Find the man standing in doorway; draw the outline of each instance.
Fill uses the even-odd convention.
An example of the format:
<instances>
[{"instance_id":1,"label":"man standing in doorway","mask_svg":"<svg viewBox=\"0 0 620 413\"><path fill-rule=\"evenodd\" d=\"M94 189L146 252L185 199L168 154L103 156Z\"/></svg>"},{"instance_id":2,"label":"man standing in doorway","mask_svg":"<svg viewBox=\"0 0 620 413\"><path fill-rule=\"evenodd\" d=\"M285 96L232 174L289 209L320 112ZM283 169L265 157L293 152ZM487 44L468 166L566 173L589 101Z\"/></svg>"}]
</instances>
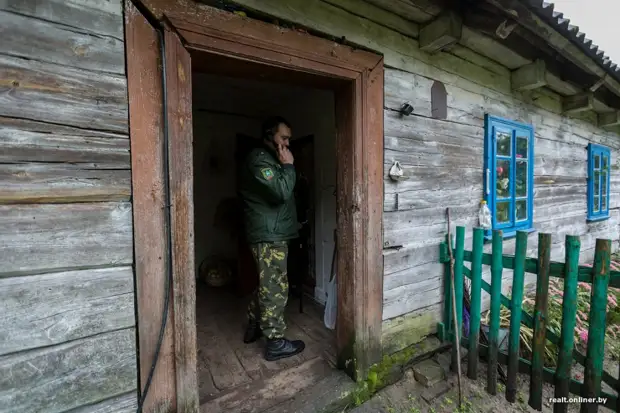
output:
<instances>
[{"instance_id":1,"label":"man standing in doorway","mask_svg":"<svg viewBox=\"0 0 620 413\"><path fill-rule=\"evenodd\" d=\"M269 362L292 356L302 352L306 346L303 341L285 339L284 332L286 327L284 314L288 298L287 257L289 241L298 237L298 226L294 193L296 174L293 156L289 149L289 141L291 137L291 126L283 117L274 117L264 122L262 130L262 145L250 152L240 172L240 196L243 202L246 237L254 257L259 275L259 286L250 304L248 311L249 324L244 337L244 343L253 343L263 335L267 338L265 357Z\"/></svg>"}]
</instances>

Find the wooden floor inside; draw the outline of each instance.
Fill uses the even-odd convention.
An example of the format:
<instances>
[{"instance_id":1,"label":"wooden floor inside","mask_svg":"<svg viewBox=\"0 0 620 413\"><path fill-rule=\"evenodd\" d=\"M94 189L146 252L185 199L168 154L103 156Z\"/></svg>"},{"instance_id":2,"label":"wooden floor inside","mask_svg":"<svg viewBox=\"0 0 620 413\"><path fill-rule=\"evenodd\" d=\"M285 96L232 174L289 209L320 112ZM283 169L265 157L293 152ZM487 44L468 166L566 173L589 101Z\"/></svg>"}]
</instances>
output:
<instances>
[{"instance_id":1,"label":"wooden floor inside","mask_svg":"<svg viewBox=\"0 0 620 413\"><path fill-rule=\"evenodd\" d=\"M251 385L252 391L261 390L261 382L267 383L269 379L290 369L293 375L303 374L306 366L313 369L312 375L326 368L316 369L329 363L331 369L335 362L335 332L326 328L323 323L323 308L309 299L304 297L303 314L299 310L299 299L289 298L286 316L287 326L286 337L290 339L302 339L306 344L306 351L296 356L274 362L267 362L263 356L265 342L264 338L253 344L243 344L243 335L246 325L246 311L249 298L242 299L225 289L211 288L198 281L197 290L197 317L198 373L200 404L215 404L216 399L231 398L235 389L246 388Z\"/></svg>"}]
</instances>

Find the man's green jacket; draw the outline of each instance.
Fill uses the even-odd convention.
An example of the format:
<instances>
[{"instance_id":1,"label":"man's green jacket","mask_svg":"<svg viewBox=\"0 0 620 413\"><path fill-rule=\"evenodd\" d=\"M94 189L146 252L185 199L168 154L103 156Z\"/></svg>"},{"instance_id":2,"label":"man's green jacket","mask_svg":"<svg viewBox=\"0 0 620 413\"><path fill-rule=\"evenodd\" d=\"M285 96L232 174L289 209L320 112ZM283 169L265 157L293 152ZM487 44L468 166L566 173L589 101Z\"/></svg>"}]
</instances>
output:
<instances>
[{"instance_id":1,"label":"man's green jacket","mask_svg":"<svg viewBox=\"0 0 620 413\"><path fill-rule=\"evenodd\" d=\"M272 150L266 147L261 147L251 150L240 170L240 197L243 202L244 220L246 236L249 243L272 242L290 240L298 237L298 226L294 193L296 178L295 166L288 164L281 165Z\"/></svg>"}]
</instances>

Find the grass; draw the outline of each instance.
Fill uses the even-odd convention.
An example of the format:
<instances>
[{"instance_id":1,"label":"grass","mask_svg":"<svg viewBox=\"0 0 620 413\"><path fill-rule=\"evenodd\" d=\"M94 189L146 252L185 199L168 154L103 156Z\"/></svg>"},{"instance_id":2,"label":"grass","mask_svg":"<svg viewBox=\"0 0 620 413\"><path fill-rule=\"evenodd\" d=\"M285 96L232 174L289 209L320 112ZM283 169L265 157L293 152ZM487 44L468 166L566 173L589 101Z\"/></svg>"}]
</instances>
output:
<instances>
[{"instance_id":1,"label":"grass","mask_svg":"<svg viewBox=\"0 0 620 413\"><path fill-rule=\"evenodd\" d=\"M620 359L620 308L618 304L620 300L620 289L610 288L607 299L607 322L605 344L606 356L616 360ZM577 310L577 317L574 335L576 348L583 353L586 351L588 339L589 317L591 292L591 285L581 281L578 285ZM547 328L559 337L561 337L562 308L564 283L562 279L552 278L550 282L548 308ZM520 336L522 357L531 360L533 329L521 324ZM545 366L550 367L556 367L557 357L558 350L557 346L547 341L545 348ZM532 315L534 314L535 300L535 293L527 294L522 305L523 310ZM502 306L500 313L500 327L509 329L510 319L510 310ZM615 256L612 262L612 269L620 271L620 256ZM485 320L489 325L489 313L487 312Z\"/></svg>"}]
</instances>

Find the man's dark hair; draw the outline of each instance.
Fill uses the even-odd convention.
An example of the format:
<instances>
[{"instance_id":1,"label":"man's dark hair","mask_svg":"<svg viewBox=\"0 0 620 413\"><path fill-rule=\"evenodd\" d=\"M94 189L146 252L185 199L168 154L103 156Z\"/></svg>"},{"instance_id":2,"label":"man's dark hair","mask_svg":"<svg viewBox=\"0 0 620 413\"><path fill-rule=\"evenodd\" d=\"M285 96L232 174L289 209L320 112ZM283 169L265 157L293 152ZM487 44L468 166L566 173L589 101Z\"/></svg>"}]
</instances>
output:
<instances>
[{"instance_id":1,"label":"man's dark hair","mask_svg":"<svg viewBox=\"0 0 620 413\"><path fill-rule=\"evenodd\" d=\"M265 140L272 141L278 129L280 124L283 124L289 128L291 128L290 124L287 120L280 116L275 116L269 118L265 120L262 126L262 138Z\"/></svg>"}]
</instances>

